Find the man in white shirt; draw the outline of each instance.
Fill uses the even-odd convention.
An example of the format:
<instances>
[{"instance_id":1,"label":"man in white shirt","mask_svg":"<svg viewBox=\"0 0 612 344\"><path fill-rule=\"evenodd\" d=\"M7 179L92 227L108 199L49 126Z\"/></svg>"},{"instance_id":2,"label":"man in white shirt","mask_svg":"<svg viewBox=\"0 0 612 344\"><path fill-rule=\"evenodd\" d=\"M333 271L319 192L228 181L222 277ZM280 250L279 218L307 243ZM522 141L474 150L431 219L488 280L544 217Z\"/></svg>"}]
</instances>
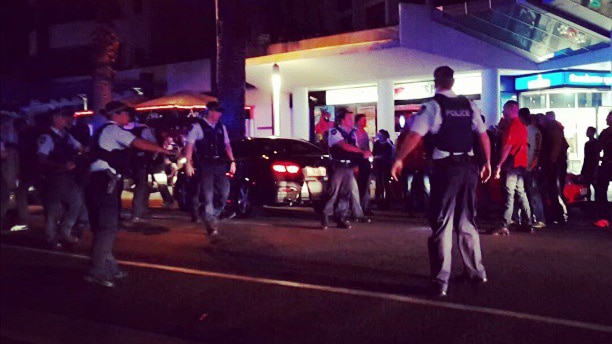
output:
<instances>
[{"instance_id":1,"label":"man in white shirt","mask_svg":"<svg viewBox=\"0 0 612 344\"><path fill-rule=\"evenodd\" d=\"M71 235L71 231L84 207L84 202L81 189L77 183L75 158L82 148L81 144L68 133L68 128L71 122L72 112L64 110L56 110L50 114L51 125L45 134L41 135L38 140L38 158L43 180L43 200L46 216L46 240L51 249L55 250L62 249L62 244L74 244L79 240ZM57 227L61 219L61 224Z\"/></svg>"},{"instance_id":2,"label":"man in white shirt","mask_svg":"<svg viewBox=\"0 0 612 344\"><path fill-rule=\"evenodd\" d=\"M479 237L475 222L476 198L476 190L479 172L473 153L474 136L473 131L477 132L486 160L480 174L482 181L486 182L491 175L490 156L490 144L479 109L465 97L456 95L452 90L454 82L454 72L449 66L441 66L434 71L434 79L436 93L433 99L423 104L407 137L398 149L395 162L392 168L392 177L397 180L403 168L403 160L417 145L425 134L430 133L434 135L433 168L431 179L430 223L432 234L428 242L432 282L430 291L434 297L446 297L451 271L451 256L453 232L457 232L458 244L466 271L467 278L473 281L482 283L487 281L485 269L482 262Z\"/></svg>"},{"instance_id":3,"label":"man in white shirt","mask_svg":"<svg viewBox=\"0 0 612 344\"><path fill-rule=\"evenodd\" d=\"M230 184L227 173L233 175L236 171L236 164L226 128L220 121L223 109L218 102L209 102L205 111L205 117L192 125L187 137L188 142L185 149L187 161L186 166L186 174L191 177L197 172L200 178L199 188L204 202L204 223L207 234L212 237L218 234L218 221L229 196ZM197 155L198 166L194 166L194 147Z\"/></svg>"},{"instance_id":4,"label":"man in white shirt","mask_svg":"<svg viewBox=\"0 0 612 344\"><path fill-rule=\"evenodd\" d=\"M91 165L91 174L86 189L85 195L93 237L93 245L91 253L91 267L85 277L88 282L111 288L115 286L114 280L127 277L127 273L119 268L112 253L116 232L118 228L122 177L128 172L131 153L129 149L135 149L164 154L173 154L155 144L136 137L131 133L121 127L127 124L130 120L130 108L122 102L112 101L107 104L105 108L109 121L99 127L92 140L92 154L96 159Z\"/></svg>"}]
</instances>

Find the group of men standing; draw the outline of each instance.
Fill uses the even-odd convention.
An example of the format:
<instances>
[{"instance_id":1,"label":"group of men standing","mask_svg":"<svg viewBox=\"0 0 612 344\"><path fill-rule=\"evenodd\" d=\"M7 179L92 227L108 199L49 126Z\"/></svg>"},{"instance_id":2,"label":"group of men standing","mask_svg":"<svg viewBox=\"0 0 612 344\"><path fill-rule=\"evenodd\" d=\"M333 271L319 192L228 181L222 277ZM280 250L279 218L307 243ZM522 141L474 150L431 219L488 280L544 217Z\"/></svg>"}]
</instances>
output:
<instances>
[{"instance_id":1,"label":"group of men standing","mask_svg":"<svg viewBox=\"0 0 612 344\"><path fill-rule=\"evenodd\" d=\"M121 196L124 178L130 178L135 182L131 223L142 222L148 210L149 186L148 177L151 172L152 153L172 156L176 153L161 147L152 129L143 124L137 123L134 109L122 102L111 101L96 115L99 120L91 128L85 125L85 133L79 136L74 129L74 113L65 109L55 110L48 115L49 125L38 137L36 144L37 168L40 172L40 186L45 214L45 239L50 248L56 250L72 246L78 242L85 228L90 227L93 234L91 265L85 276L86 281L108 287L113 287L117 279L126 277L127 273L119 268L112 254L113 247L121 215ZM201 209L207 233L211 235L217 234L218 217L229 194L229 182L226 173L235 173L236 167L226 129L219 120L222 110L218 102L209 102L203 118L197 118L188 133L186 174L190 176L197 175L194 193L202 200ZM3 221L6 202L4 192L10 189L3 186ZM3 142L3 168L6 156Z\"/></svg>"}]
</instances>

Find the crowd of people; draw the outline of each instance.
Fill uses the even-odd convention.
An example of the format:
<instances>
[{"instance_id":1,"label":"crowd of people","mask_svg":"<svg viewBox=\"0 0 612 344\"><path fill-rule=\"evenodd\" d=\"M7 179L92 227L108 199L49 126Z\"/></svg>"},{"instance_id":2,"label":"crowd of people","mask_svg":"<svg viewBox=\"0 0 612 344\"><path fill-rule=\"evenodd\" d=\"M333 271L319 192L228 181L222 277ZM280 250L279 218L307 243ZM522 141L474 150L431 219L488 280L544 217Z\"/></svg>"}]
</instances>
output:
<instances>
[{"instance_id":1,"label":"crowd of people","mask_svg":"<svg viewBox=\"0 0 612 344\"><path fill-rule=\"evenodd\" d=\"M481 257L475 210L489 213L494 190L489 178L500 180L503 203L497 226L489 232L495 235L508 235L514 229L533 232L552 223L563 224L569 220L563 193L567 173L568 145L563 130L553 111L542 114L532 114L512 99L504 104L502 118L498 125L487 128L479 108L467 98L453 93L453 70L445 65L434 72L436 94L412 117L394 145L388 132L381 129L373 139L368 136L366 115L354 114L346 108L336 108L333 122L326 124L322 141L329 153L328 180L321 217L321 227L326 230L334 220L339 228L351 229L351 221L370 223L374 206L386 210L403 198L409 212L426 212L432 229L429 245L434 294L445 296L448 285L453 232L458 233L459 243L468 279L481 283L487 280ZM129 178L134 182L131 215L126 222L127 226L146 221L149 198L149 179L154 170L166 168L170 186L178 170L177 161L183 160L188 183L192 221L203 223L206 232L211 238L218 235L218 227L230 190L228 175L236 173L236 165L227 130L220 120L223 110L218 102L209 102L203 114L192 118L178 150L168 130L161 127L156 130L138 121L133 109L121 102L113 101L108 103L95 121L75 121L73 112L60 109L49 112L43 131L29 124L23 118L2 115L2 228L7 228L7 209L13 202L17 211L13 231L28 227L28 190L33 186L40 191L45 214L45 240L50 249L59 250L77 244L88 226L93 232L91 267L85 276L87 281L108 287L114 286L114 281L127 275L116 263L111 251L121 219L121 195L124 179ZM612 172L612 111L607 118L608 127L597 136L596 128L588 128L584 162L580 183L593 187L597 212L596 227L609 227L610 211L607 192ZM165 202L170 205L174 199L165 185L159 185ZM376 187L374 200L370 200L370 186L373 175ZM392 179L399 181L401 192L394 190Z\"/></svg>"}]
</instances>

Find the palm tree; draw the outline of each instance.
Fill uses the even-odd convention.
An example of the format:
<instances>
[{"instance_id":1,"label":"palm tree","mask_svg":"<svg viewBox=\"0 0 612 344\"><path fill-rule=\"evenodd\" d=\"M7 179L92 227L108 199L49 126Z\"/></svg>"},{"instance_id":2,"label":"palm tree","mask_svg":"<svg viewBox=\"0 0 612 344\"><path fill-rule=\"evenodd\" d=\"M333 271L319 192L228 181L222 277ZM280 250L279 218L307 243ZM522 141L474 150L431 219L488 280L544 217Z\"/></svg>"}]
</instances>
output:
<instances>
[{"instance_id":1,"label":"palm tree","mask_svg":"<svg viewBox=\"0 0 612 344\"><path fill-rule=\"evenodd\" d=\"M249 33L249 15L257 1L251 0L216 0L217 4L217 72L216 83L218 96L225 109L223 121L227 127L230 138L236 138L243 137L245 132L244 115L246 80L245 64L247 47L247 40Z\"/></svg>"},{"instance_id":2,"label":"palm tree","mask_svg":"<svg viewBox=\"0 0 612 344\"><path fill-rule=\"evenodd\" d=\"M106 1L108 2L99 4L99 17L98 21L100 24L94 31L91 36L91 40L92 58L94 67L93 78L93 105L92 109L97 112L112 100L112 86L115 73L114 67L119 51L119 41L117 36L114 31L114 27L110 18L109 9L112 1Z\"/></svg>"}]
</instances>

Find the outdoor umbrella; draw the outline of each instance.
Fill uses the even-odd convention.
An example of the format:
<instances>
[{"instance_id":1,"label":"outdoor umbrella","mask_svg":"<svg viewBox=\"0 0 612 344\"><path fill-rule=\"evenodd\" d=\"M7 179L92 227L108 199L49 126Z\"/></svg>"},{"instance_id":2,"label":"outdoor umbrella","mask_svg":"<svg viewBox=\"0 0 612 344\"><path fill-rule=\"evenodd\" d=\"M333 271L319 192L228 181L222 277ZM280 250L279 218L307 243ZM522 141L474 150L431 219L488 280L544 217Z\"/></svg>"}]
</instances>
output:
<instances>
[{"instance_id":1,"label":"outdoor umbrella","mask_svg":"<svg viewBox=\"0 0 612 344\"><path fill-rule=\"evenodd\" d=\"M217 101L217 98L212 96L193 91L182 91L176 93L164 96L141 103L136 107L136 111L145 111L167 109L204 109L209 101Z\"/></svg>"}]
</instances>

